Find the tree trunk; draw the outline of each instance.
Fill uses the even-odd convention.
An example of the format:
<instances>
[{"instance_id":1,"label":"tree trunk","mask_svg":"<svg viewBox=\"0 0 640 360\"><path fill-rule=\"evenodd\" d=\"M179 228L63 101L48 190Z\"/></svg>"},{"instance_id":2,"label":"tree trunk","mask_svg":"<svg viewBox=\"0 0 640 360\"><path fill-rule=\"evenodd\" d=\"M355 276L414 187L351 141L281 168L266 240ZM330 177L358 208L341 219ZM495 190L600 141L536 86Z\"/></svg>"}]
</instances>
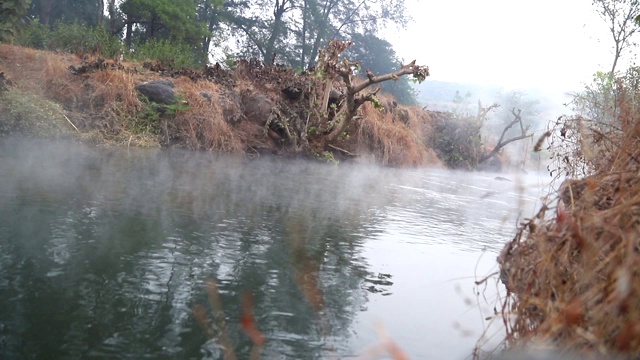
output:
<instances>
[{"instance_id":1,"label":"tree trunk","mask_svg":"<svg viewBox=\"0 0 640 360\"><path fill-rule=\"evenodd\" d=\"M209 1L205 1L203 12L206 19L207 19L208 29L210 35L205 36L203 39L202 45L202 49L205 54L209 54L210 44L211 44L212 36L214 25L213 18L209 13L211 7Z\"/></svg>"},{"instance_id":2,"label":"tree trunk","mask_svg":"<svg viewBox=\"0 0 640 360\"><path fill-rule=\"evenodd\" d=\"M306 59L305 61L306 49L306 36L308 17L308 0L304 0L303 15L303 19L302 17L303 24L301 38L301 52L300 67L303 72L305 68Z\"/></svg>"},{"instance_id":3,"label":"tree trunk","mask_svg":"<svg viewBox=\"0 0 640 360\"><path fill-rule=\"evenodd\" d=\"M96 24L99 26L101 26L103 25L104 13L104 0L98 0L97 3L98 7L97 12Z\"/></svg>"},{"instance_id":4,"label":"tree trunk","mask_svg":"<svg viewBox=\"0 0 640 360\"><path fill-rule=\"evenodd\" d=\"M327 40L324 38L326 35L329 16L334 5L330 0L327 0L324 5L322 12L322 18L318 26L318 32L314 41L313 47L311 52L309 56L309 62L308 67L311 67L315 65L316 58L317 58L322 40Z\"/></svg>"},{"instance_id":5,"label":"tree trunk","mask_svg":"<svg viewBox=\"0 0 640 360\"><path fill-rule=\"evenodd\" d=\"M265 47L265 50L263 58L263 62L266 64L273 65L272 63L275 56L273 56L275 52L275 43L277 39L281 34L281 31L284 25L283 16L286 10L287 0L283 0L280 4L280 0L276 0L276 3L274 11L274 23L271 35L270 36Z\"/></svg>"},{"instance_id":6,"label":"tree trunk","mask_svg":"<svg viewBox=\"0 0 640 360\"><path fill-rule=\"evenodd\" d=\"M52 9L53 1L54 0L41 0L40 3L40 8L39 19L41 24L46 25L50 25L50 18Z\"/></svg>"},{"instance_id":7,"label":"tree trunk","mask_svg":"<svg viewBox=\"0 0 640 360\"><path fill-rule=\"evenodd\" d=\"M128 50L131 50L132 44L132 29L133 23L131 22L127 22L126 24L126 28L125 43L127 47Z\"/></svg>"}]
</instances>

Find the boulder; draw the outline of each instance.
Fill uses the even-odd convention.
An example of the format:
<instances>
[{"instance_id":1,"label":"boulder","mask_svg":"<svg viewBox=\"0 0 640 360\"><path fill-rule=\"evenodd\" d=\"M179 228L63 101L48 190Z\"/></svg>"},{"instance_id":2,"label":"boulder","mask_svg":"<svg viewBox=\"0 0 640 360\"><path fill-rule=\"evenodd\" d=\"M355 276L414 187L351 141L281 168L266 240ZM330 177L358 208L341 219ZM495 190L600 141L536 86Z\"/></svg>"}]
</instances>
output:
<instances>
[{"instance_id":1,"label":"boulder","mask_svg":"<svg viewBox=\"0 0 640 360\"><path fill-rule=\"evenodd\" d=\"M147 98L151 102L160 104L171 105L177 103L176 95L174 89L175 85L171 80L156 80L136 85L136 90Z\"/></svg>"},{"instance_id":2,"label":"boulder","mask_svg":"<svg viewBox=\"0 0 640 360\"><path fill-rule=\"evenodd\" d=\"M242 98L243 113L248 120L264 127L267 123L274 107L275 103L265 95L261 94L255 95L247 95Z\"/></svg>"}]
</instances>

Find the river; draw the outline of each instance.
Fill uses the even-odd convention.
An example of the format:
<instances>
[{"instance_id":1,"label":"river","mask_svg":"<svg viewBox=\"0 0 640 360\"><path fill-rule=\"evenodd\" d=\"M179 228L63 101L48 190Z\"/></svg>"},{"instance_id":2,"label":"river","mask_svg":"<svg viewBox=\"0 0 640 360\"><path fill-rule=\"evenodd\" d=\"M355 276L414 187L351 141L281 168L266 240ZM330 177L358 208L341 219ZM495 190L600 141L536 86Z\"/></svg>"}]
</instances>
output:
<instances>
[{"instance_id":1,"label":"river","mask_svg":"<svg viewBox=\"0 0 640 360\"><path fill-rule=\"evenodd\" d=\"M536 175L500 175L513 181L497 181L497 174L456 172L438 169L392 169L363 164L336 165L272 158L248 159L179 150L114 149L63 142L6 139L0 141L0 359L172 358L181 359L221 359L225 338L242 360L248 358L253 344L240 327L244 294L253 294L253 319L266 340L262 359L332 359L365 357L380 340L378 332L386 333L413 359L467 359L486 328L489 348L502 337L499 326L491 324L494 302L502 288L495 278L478 287L474 282L497 270L495 259L505 242L512 238L518 218L530 216L537 205L542 180ZM208 284L216 282L223 312L209 306Z\"/></svg>"}]
</instances>

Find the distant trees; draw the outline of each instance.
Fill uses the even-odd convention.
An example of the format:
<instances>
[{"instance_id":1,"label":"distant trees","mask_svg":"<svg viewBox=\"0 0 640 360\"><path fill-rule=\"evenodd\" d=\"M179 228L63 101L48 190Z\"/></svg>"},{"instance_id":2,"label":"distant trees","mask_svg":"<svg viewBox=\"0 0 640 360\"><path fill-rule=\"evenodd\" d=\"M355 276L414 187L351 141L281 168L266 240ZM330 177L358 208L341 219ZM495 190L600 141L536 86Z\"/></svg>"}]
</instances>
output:
<instances>
[{"instance_id":1,"label":"distant trees","mask_svg":"<svg viewBox=\"0 0 640 360\"><path fill-rule=\"evenodd\" d=\"M242 16L237 12L229 20L228 25L236 30L235 35L242 35L238 40L245 55L260 57L266 64L271 63L272 59L281 63L286 63L302 69L315 65L320 48L327 45L330 40L339 39L346 40L351 38L353 34L376 34L383 24L402 26L408 21L404 0L391 0L383 2L368 0L255 0L247 2Z\"/></svg>"},{"instance_id":2,"label":"distant trees","mask_svg":"<svg viewBox=\"0 0 640 360\"><path fill-rule=\"evenodd\" d=\"M514 117L514 109L519 112L519 115L526 126L531 125L533 120L540 115L540 102L536 99L529 96L523 91L514 90L512 91L501 91L496 94L495 104L501 104L487 124L488 130L492 133L498 133L504 129L507 125L513 121ZM506 136L516 136L521 133L519 129L513 128L507 132Z\"/></svg>"},{"instance_id":3,"label":"distant trees","mask_svg":"<svg viewBox=\"0 0 640 360\"><path fill-rule=\"evenodd\" d=\"M193 52L196 58L205 59L226 39L235 40L234 55L245 58L256 57L268 64L275 62L288 65L301 70L315 67L320 50L332 40L353 41L356 45L348 56L361 62L364 70L368 69L374 74L398 71L401 61L396 55L390 43L378 37L380 29L390 26L403 27L409 19L404 0L266 0L31 0L4 0L3 13L17 8L9 3L22 4L28 11L29 18L54 31L57 23L77 23L84 26L100 26L124 43L125 52L140 53L140 47L146 44L157 44L161 47L171 44ZM384 85L384 90L393 93L401 103L415 103L415 95L407 80L403 78ZM5 25L0 30L8 34L13 27ZM42 32L44 28L38 27L37 31Z\"/></svg>"},{"instance_id":4,"label":"distant trees","mask_svg":"<svg viewBox=\"0 0 640 360\"><path fill-rule=\"evenodd\" d=\"M52 26L57 22L62 20L66 22L81 22L90 25L96 25L101 23L104 18L104 2L101 0L33 0L29 12L29 16L34 19L38 19L41 24Z\"/></svg>"},{"instance_id":5,"label":"distant trees","mask_svg":"<svg viewBox=\"0 0 640 360\"><path fill-rule=\"evenodd\" d=\"M125 38L126 45L130 47L132 43L132 39L135 35L141 43L151 39L167 39L184 42L194 45L198 44L207 34L205 24L198 17L196 3L192 0L124 0L120 6L120 10L124 14Z\"/></svg>"}]
</instances>

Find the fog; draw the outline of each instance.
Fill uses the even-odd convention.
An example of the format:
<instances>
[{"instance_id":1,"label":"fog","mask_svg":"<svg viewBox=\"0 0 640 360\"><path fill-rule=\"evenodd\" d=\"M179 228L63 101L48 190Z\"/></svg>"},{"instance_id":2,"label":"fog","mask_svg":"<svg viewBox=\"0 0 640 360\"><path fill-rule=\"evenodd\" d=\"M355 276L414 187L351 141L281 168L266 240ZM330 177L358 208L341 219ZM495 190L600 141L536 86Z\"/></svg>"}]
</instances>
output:
<instances>
[{"instance_id":1,"label":"fog","mask_svg":"<svg viewBox=\"0 0 640 360\"><path fill-rule=\"evenodd\" d=\"M497 181L496 174L455 172L435 169L392 169L363 164L331 165L292 159L231 157L176 149L128 149L88 146L71 142L5 139L0 141L0 290L5 296L0 303L0 318L6 319L0 333L6 341L1 351L5 359L29 356L80 357L98 356L119 357L161 356L219 358L221 347L217 337L208 340L193 316L193 306L207 303L206 280L217 280L232 341L240 358L249 355L251 344L240 329L240 293L253 292L257 326L268 338L263 357L307 358L357 356L378 342L375 322L380 322L411 358L458 359L468 356L490 322L480 320L490 316L501 286L495 278L489 288L475 289L474 281L496 270L495 256L512 235L519 217L531 216L537 204L541 180L537 176L505 175L514 182ZM491 330L494 346L500 337L500 328Z\"/></svg>"}]
</instances>

